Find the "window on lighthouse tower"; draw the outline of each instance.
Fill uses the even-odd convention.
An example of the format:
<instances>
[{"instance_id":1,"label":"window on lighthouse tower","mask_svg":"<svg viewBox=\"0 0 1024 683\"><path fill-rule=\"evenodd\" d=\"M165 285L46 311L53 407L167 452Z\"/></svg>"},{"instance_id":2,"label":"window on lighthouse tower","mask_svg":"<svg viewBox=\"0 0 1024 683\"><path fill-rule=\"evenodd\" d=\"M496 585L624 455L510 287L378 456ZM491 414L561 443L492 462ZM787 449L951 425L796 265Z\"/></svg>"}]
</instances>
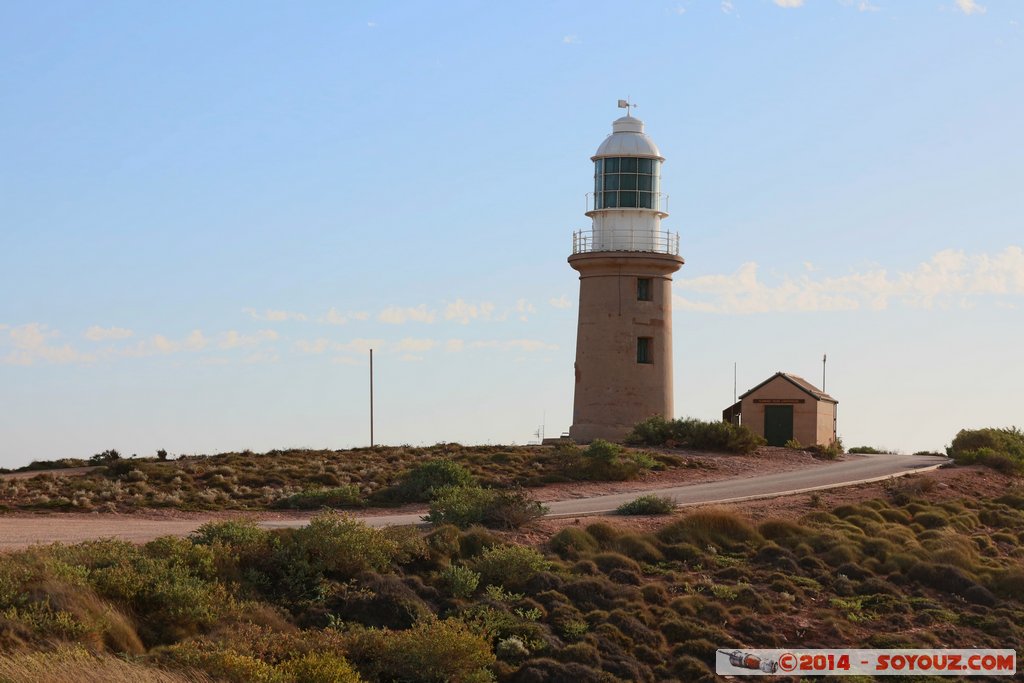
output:
<instances>
[{"instance_id":1,"label":"window on lighthouse tower","mask_svg":"<svg viewBox=\"0 0 1024 683\"><path fill-rule=\"evenodd\" d=\"M637 301L653 301L652 282L652 278L637 278Z\"/></svg>"},{"instance_id":2,"label":"window on lighthouse tower","mask_svg":"<svg viewBox=\"0 0 1024 683\"><path fill-rule=\"evenodd\" d=\"M652 351L653 343L653 338L649 337L637 337L637 363L645 364L649 364L653 363Z\"/></svg>"},{"instance_id":3,"label":"window on lighthouse tower","mask_svg":"<svg viewBox=\"0 0 1024 683\"><path fill-rule=\"evenodd\" d=\"M618 208L658 208L660 187L660 162L656 159L628 157L611 157L595 160L595 209Z\"/></svg>"}]
</instances>

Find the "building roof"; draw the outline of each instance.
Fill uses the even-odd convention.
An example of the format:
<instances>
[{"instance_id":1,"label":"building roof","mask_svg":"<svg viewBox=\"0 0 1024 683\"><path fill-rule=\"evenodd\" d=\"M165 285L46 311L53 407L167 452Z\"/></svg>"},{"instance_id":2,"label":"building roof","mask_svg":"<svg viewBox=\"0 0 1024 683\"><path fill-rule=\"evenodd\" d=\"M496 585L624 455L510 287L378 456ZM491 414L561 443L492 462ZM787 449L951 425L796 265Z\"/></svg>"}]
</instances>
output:
<instances>
[{"instance_id":1,"label":"building roof","mask_svg":"<svg viewBox=\"0 0 1024 683\"><path fill-rule=\"evenodd\" d=\"M613 121L613 132L603 141L592 159L607 157L634 157L655 158L664 161L657 146L651 138L644 133L644 123L639 119L628 115Z\"/></svg>"},{"instance_id":2,"label":"building roof","mask_svg":"<svg viewBox=\"0 0 1024 683\"><path fill-rule=\"evenodd\" d=\"M746 392L739 397L741 400L777 378L781 378L793 384L817 400L838 403L838 401L820 389L813 385L805 379L801 377L780 371Z\"/></svg>"}]
</instances>

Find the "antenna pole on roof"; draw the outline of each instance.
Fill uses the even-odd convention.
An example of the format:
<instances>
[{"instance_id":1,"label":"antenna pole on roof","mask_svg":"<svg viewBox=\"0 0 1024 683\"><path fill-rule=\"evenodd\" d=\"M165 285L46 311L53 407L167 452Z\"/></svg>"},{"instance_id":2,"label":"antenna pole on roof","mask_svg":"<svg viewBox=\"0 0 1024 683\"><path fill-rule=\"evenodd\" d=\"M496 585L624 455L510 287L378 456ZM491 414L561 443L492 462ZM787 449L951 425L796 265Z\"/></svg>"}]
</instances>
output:
<instances>
[{"instance_id":1,"label":"antenna pole on roof","mask_svg":"<svg viewBox=\"0 0 1024 683\"><path fill-rule=\"evenodd\" d=\"M823 366L822 375L822 392L825 392L825 373L827 357L827 354L823 354L822 362Z\"/></svg>"},{"instance_id":2,"label":"antenna pole on roof","mask_svg":"<svg viewBox=\"0 0 1024 683\"><path fill-rule=\"evenodd\" d=\"M737 401L737 362L734 361L734 396L733 400L734 406Z\"/></svg>"}]
</instances>

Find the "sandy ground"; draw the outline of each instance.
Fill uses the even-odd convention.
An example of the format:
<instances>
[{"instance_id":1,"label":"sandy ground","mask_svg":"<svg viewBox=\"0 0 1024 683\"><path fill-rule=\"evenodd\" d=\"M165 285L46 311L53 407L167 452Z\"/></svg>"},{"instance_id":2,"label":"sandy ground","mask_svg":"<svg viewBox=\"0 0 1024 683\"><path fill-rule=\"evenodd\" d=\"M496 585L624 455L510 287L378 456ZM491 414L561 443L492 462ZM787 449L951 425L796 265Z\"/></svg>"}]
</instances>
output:
<instances>
[{"instance_id":1,"label":"sandy ground","mask_svg":"<svg viewBox=\"0 0 1024 683\"><path fill-rule=\"evenodd\" d=\"M0 479L28 479L37 477L41 475L66 476L81 476L99 468L99 466L83 466L85 467L68 468L64 468L53 470L36 470L20 472L4 473L0 474Z\"/></svg>"}]
</instances>

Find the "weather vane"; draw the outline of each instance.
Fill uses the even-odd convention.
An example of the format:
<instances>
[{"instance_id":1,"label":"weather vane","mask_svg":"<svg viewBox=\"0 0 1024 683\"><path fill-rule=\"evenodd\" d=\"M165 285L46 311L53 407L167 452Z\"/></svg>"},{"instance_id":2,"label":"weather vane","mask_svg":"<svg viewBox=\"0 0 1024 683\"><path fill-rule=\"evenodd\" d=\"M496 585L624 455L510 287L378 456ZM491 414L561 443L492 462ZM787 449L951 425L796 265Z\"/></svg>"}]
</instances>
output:
<instances>
[{"instance_id":1,"label":"weather vane","mask_svg":"<svg viewBox=\"0 0 1024 683\"><path fill-rule=\"evenodd\" d=\"M638 107L638 105L630 103L629 98L625 99L618 99L618 108L622 108L627 109L627 116L631 116L630 108L634 109Z\"/></svg>"}]
</instances>

